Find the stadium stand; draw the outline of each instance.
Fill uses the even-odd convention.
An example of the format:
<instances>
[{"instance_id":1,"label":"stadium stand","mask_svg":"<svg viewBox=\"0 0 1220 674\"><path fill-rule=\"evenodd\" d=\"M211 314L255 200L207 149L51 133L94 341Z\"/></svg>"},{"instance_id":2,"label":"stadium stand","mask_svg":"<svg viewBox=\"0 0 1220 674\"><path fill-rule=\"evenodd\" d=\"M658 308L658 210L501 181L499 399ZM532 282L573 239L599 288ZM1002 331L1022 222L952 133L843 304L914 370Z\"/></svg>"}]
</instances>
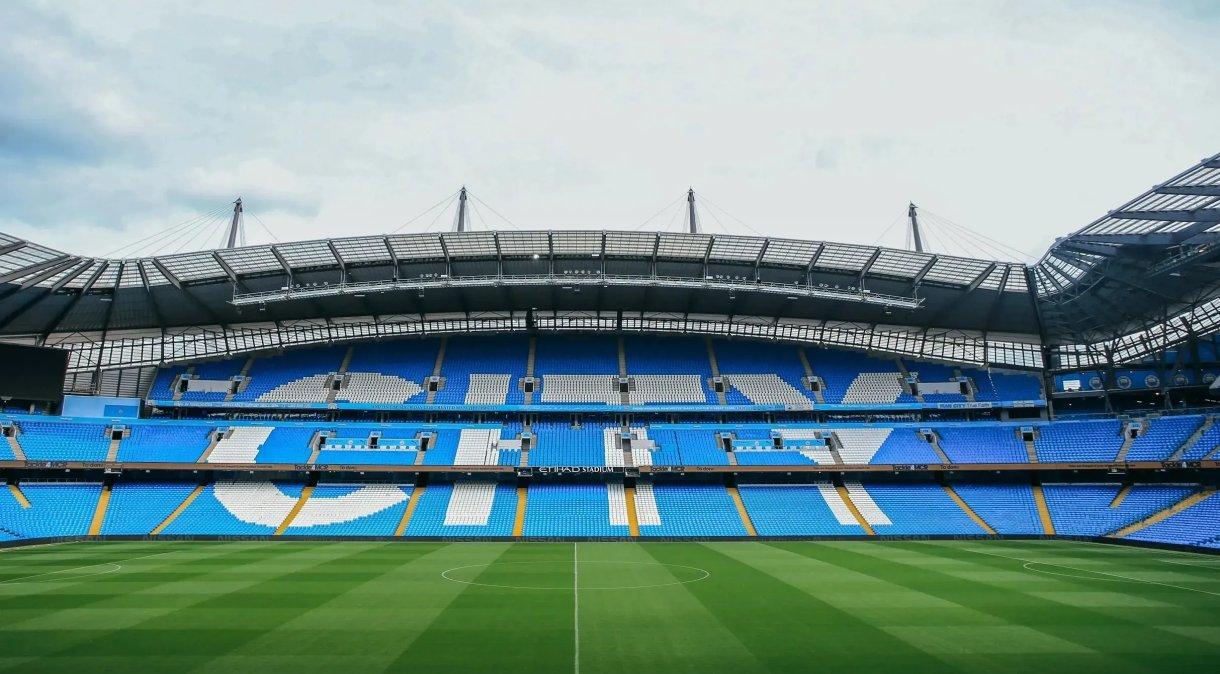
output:
<instances>
[{"instance_id":1,"label":"stadium stand","mask_svg":"<svg viewBox=\"0 0 1220 674\"><path fill-rule=\"evenodd\" d=\"M404 486L385 484L356 485L322 484L317 486L284 532L284 536L388 536L392 535L407 506L411 490L411 485Z\"/></svg>"},{"instance_id":2,"label":"stadium stand","mask_svg":"<svg viewBox=\"0 0 1220 674\"><path fill-rule=\"evenodd\" d=\"M191 463L197 461L208 447L213 430L209 426L167 424L163 425L133 425L129 436L121 441L116 460L135 462L172 462Z\"/></svg>"},{"instance_id":3,"label":"stadium stand","mask_svg":"<svg viewBox=\"0 0 1220 674\"><path fill-rule=\"evenodd\" d=\"M967 505L999 534L1014 535L1038 535L1043 533L1037 508L1030 485L970 483L962 483L951 486Z\"/></svg>"},{"instance_id":4,"label":"stadium stand","mask_svg":"<svg viewBox=\"0 0 1220 674\"><path fill-rule=\"evenodd\" d=\"M105 535L147 535L170 515L197 486L189 483L159 481L155 482L142 482L120 483L113 486L107 515L101 533Z\"/></svg>"},{"instance_id":5,"label":"stadium stand","mask_svg":"<svg viewBox=\"0 0 1220 674\"><path fill-rule=\"evenodd\" d=\"M924 484L879 484L875 483L854 487L849 483L847 487L853 501L877 534L896 534L907 535L930 534L981 534L985 533L938 485ZM875 506L869 504L870 497Z\"/></svg>"},{"instance_id":6,"label":"stadium stand","mask_svg":"<svg viewBox=\"0 0 1220 674\"><path fill-rule=\"evenodd\" d=\"M842 503L833 487L827 483L813 484L741 484L738 488L754 526L759 536L861 536L865 533Z\"/></svg>"},{"instance_id":7,"label":"stadium stand","mask_svg":"<svg viewBox=\"0 0 1220 674\"><path fill-rule=\"evenodd\" d=\"M1195 431L1203 422L1203 418L1196 415L1184 415L1180 416L1168 416L1144 420L1148 425L1147 430L1133 441L1125 457L1129 461L1159 461L1168 459Z\"/></svg>"},{"instance_id":8,"label":"stadium stand","mask_svg":"<svg viewBox=\"0 0 1220 674\"><path fill-rule=\"evenodd\" d=\"M1133 540L1213 548L1220 548L1220 493L1213 492L1199 502L1164 519L1130 535L1126 538Z\"/></svg>"},{"instance_id":9,"label":"stadium stand","mask_svg":"<svg viewBox=\"0 0 1220 674\"><path fill-rule=\"evenodd\" d=\"M1120 422L1115 420L1083 421L1064 422L1044 425L1039 427L1040 435L1035 441L1039 461L1044 462L1071 461L1096 461L1101 462L1114 460L1123 443L1121 435L1122 426Z\"/></svg>"},{"instance_id":10,"label":"stadium stand","mask_svg":"<svg viewBox=\"0 0 1220 674\"><path fill-rule=\"evenodd\" d=\"M975 427L943 427L937 429L940 446L952 463L1025 463L1027 459L1025 447L1013 427L995 427L983 425Z\"/></svg>"},{"instance_id":11,"label":"stadium stand","mask_svg":"<svg viewBox=\"0 0 1220 674\"><path fill-rule=\"evenodd\" d=\"M409 537L443 537L508 536L512 534L514 516L517 503L516 489L510 484L473 480L463 480L455 482L434 482L428 486L421 496L405 534Z\"/></svg>"},{"instance_id":12,"label":"stadium stand","mask_svg":"<svg viewBox=\"0 0 1220 674\"><path fill-rule=\"evenodd\" d=\"M526 508L524 533L528 537L585 536L629 536L628 524L612 524L610 517L610 501L606 484L599 482L572 482L530 487Z\"/></svg>"},{"instance_id":13,"label":"stadium stand","mask_svg":"<svg viewBox=\"0 0 1220 674\"><path fill-rule=\"evenodd\" d=\"M1110 533L1126 525L1155 513L1179 501L1193 491L1190 486L1170 485L1136 484L1131 487L1120 502L1116 504L1116 498L1123 486L1116 483L1097 484L1043 484L1043 492L1055 526L1055 533L1073 535L1098 536Z\"/></svg>"},{"instance_id":14,"label":"stadium stand","mask_svg":"<svg viewBox=\"0 0 1220 674\"><path fill-rule=\"evenodd\" d=\"M744 536L746 532L739 515L728 493L722 484L655 483L651 488L660 522L654 525L640 524L640 536L696 537ZM645 483L637 486L637 498L640 489Z\"/></svg>"},{"instance_id":15,"label":"stadium stand","mask_svg":"<svg viewBox=\"0 0 1220 674\"><path fill-rule=\"evenodd\" d=\"M85 535L102 490L102 485L97 483L67 482L25 482L18 487L10 485L6 488L0 487L0 535L10 540L48 538ZM28 501L28 506L22 503L22 499Z\"/></svg>"}]
</instances>

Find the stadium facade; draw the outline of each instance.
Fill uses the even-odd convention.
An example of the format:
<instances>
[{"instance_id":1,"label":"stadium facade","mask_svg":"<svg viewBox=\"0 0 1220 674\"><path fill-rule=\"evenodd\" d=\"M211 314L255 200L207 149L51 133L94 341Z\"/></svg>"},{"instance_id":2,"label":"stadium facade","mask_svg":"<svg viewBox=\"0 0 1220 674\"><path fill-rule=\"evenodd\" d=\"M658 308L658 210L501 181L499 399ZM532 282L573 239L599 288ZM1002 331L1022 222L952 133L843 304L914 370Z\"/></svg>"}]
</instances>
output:
<instances>
[{"instance_id":1,"label":"stadium facade","mask_svg":"<svg viewBox=\"0 0 1220 674\"><path fill-rule=\"evenodd\" d=\"M5 402L0 449L0 543L92 536L484 538L703 538L907 536L1060 536L1220 550L1220 496L1214 495L1220 430L1210 391L1220 370L1217 335L1220 318L1220 155L1201 162L1054 244L1036 265L849 244L700 233L598 231L463 231L328 239L128 259L84 258L0 234L0 339L68 351L63 409L17 398Z\"/></svg>"}]
</instances>

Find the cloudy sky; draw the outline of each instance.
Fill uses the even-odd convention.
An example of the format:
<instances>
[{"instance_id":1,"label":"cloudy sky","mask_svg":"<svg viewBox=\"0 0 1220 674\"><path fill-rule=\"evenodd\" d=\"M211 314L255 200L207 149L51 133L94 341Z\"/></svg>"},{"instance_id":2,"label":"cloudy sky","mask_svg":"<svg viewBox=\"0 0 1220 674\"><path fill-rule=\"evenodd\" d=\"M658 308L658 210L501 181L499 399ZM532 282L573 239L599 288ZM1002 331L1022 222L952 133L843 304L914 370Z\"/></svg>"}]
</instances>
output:
<instances>
[{"instance_id":1,"label":"cloudy sky","mask_svg":"<svg viewBox=\"0 0 1220 674\"><path fill-rule=\"evenodd\" d=\"M486 204L474 227L649 229L680 228L667 207L691 185L707 200L704 229L904 246L900 219L909 199L952 225L935 224L931 248L970 253L962 226L1031 255L1155 183L1220 149L1220 70L1214 54L1220 14L1214 3L1086 2L717 2L344 3L203 2L18 2L0 2L0 230L65 250L100 255L242 198L279 240L390 232L465 184ZM204 230L194 241L178 236L160 252L214 245L220 233ZM432 212L401 231L447 228L451 221ZM271 239L250 218L249 241Z\"/></svg>"}]
</instances>

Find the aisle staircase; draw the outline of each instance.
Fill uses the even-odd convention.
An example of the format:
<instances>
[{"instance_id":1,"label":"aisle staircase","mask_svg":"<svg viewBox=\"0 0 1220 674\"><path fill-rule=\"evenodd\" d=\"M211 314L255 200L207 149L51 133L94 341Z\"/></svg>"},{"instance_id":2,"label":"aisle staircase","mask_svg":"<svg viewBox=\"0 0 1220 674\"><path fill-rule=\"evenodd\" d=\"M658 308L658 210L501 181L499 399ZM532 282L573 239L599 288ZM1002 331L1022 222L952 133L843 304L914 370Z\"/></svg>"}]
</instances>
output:
<instances>
[{"instance_id":1,"label":"aisle staircase","mask_svg":"<svg viewBox=\"0 0 1220 674\"><path fill-rule=\"evenodd\" d=\"M1208 486L1187 496L1181 500L1138 521L1121 528L1106 536L1112 538L1123 538L1162 521L1198 503L1211 496L1216 491L1215 487Z\"/></svg>"},{"instance_id":2,"label":"aisle staircase","mask_svg":"<svg viewBox=\"0 0 1220 674\"><path fill-rule=\"evenodd\" d=\"M194 489L175 510L170 513L161 523L150 532L150 536L156 536L160 534L182 514L205 489L206 485L200 484Z\"/></svg>"},{"instance_id":3,"label":"aisle staircase","mask_svg":"<svg viewBox=\"0 0 1220 674\"><path fill-rule=\"evenodd\" d=\"M735 485L727 487L728 493L733 501L748 536L755 537L758 535L741 497L738 489Z\"/></svg>"},{"instance_id":4,"label":"aisle staircase","mask_svg":"<svg viewBox=\"0 0 1220 674\"><path fill-rule=\"evenodd\" d=\"M289 528L300 512L312 494L315 488L313 485L308 485L303 488L300 496L297 501L274 533L274 536L280 536Z\"/></svg>"},{"instance_id":5,"label":"aisle staircase","mask_svg":"<svg viewBox=\"0 0 1220 674\"><path fill-rule=\"evenodd\" d=\"M426 488L426 485L422 483L417 483L413 489L406 508L395 530L394 536L399 538L403 536Z\"/></svg>"},{"instance_id":6,"label":"aisle staircase","mask_svg":"<svg viewBox=\"0 0 1220 674\"><path fill-rule=\"evenodd\" d=\"M514 519L513 531L512 536L521 538L524 534L524 529L528 492L528 487L520 484L517 488L517 495L518 497Z\"/></svg>"},{"instance_id":7,"label":"aisle staircase","mask_svg":"<svg viewBox=\"0 0 1220 674\"><path fill-rule=\"evenodd\" d=\"M98 500L88 531L88 536L96 536L100 535L107 512L109 501L110 503L112 485L108 483L103 485L103 488Z\"/></svg>"},{"instance_id":8,"label":"aisle staircase","mask_svg":"<svg viewBox=\"0 0 1220 674\"><path fill-rule=\"evenodd\" d=\"M981 528L988 534L993 535L998 533L963 500L949 484L943 484L942 486L945 492L958 506L963 512L967 515Z\"/></svg>"},{"instance_id":9,"label":"aisle staircase","mask_svg":"<svg viewBox=\"0 0 1220 674\"><path fill-rule=\"evenodd\" d=\"M1055 529L1044 494L1042 486L1039 483L1032 486L1033 495L1043 530L1043 534L1050 536L1056 535Z\"/></svg>"}]
</instances>

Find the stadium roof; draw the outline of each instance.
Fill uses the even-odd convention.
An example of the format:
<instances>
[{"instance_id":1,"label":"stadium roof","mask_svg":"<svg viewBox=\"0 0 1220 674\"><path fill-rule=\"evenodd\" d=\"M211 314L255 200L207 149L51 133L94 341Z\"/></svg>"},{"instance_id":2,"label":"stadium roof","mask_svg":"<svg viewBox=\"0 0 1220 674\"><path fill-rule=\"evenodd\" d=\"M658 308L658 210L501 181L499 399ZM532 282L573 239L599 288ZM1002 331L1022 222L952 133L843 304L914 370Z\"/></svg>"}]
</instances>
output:
<instances>
[{"instance_id":1,"label":"stadium roof","mask_svg":"<svg viewBox=\"0 0 1220 674\"><path fill-rule=\"evenodd\" d=\"M1216 301L1220 294L1220 155L1216 155L1169 179L1054 244L1034 269L1036 292L1049 342L1091 344L1145 333L1167 322L1181 323L1183 317L1197 335L1217 329Z\"/></svg>"},{"instance_id":2,"label":"stadium roof","mask_svg":"<svg viewBox=\"0 0 1220 674\"><path fill-rule=\"evenodd\" d=\"M656 312L803 319L1032 335L1064 353L1085 353L1076 364L1131 359L1220 327L1220 156L1216 154L1055 243L1036 266L845 243L699 233L573 230L539 231L466 231L338 238L125 259L101 259L62 252L0 233L0 337L132 331L362 316L535 311Z\"/></svg>"},{"instance_id":3,"label":"stadium roof","mask_svg":"<svg viewBox=\"0 0 1220 674\"><path fill-rule=\"evenodd\" d=\"M72 255L0 234L0 335L41 334L238 323L246 321L459 311L543 310L654 311L738 314L1036 333L1036 316L1026 283L1025 265L851 244L729 235L586 230L578 231L478 231L337 238L129 259L97 259Z\"/></svg>"}]
</instances>

